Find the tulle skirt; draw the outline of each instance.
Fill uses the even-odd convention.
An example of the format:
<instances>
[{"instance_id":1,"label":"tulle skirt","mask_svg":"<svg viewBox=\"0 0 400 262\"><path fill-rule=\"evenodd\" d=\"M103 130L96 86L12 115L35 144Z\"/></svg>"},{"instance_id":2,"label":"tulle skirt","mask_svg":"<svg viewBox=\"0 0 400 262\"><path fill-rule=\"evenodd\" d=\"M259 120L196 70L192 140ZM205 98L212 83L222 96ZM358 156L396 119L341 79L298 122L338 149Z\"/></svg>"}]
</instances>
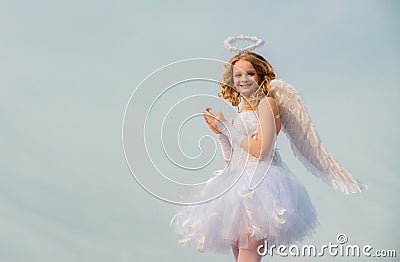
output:
<instances>
[{"instance_id":1,"label":"tulle skirt","mask_svg":"<svg viewBox=\"0 0 400 262\"><path fill-rule=\"evenodd\" d=\"M184 236L179 242L183 245L190 244L199 251L209 250L219 252L228 252L233 244L243 249L248 247L248 238L253 237L259 240L266 240L272 245L289 244L302 240L305 236L310 235L318 224L315 210L312 205L307 192L303 185L282 162L271 164L265 177L255 190L249 190L249 185L253 172L251 168L244 171L236 183L225 193L213 200L202 204L190 206L181 206L177 208L175 216L171 219L171 225L178 234ZM236 174L231 169L227 169L215 178L223 180ZM207 190L207 183L203 190Z\"/></svg>"}]
</instances>

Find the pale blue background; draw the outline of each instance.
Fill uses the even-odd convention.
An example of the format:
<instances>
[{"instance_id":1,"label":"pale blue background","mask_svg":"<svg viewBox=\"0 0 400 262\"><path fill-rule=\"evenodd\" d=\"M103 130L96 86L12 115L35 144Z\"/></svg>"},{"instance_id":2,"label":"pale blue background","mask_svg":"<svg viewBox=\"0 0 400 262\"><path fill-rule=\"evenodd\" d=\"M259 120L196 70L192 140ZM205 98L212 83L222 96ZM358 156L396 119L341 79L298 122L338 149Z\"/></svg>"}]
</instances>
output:
<instances>
[{"instance_id":1,"label":"pale blue background","mask_svg":"<svg viewBox=\"0 0 400 262\"><path fill-rule=\"evenodd\" d=\"M0 146L1 167L0 182L0 261L233 261L232 255L201 254L191 249L178 246L178 238L168 226L174 207L149 196L133 179L124 160L121 139L122 118L128 100L135 87L150 73L162 66L181 59L205 57L227 60L230 55L221 45L226 36L242 34L257 35L267 41L260 51L274 66L280 77L291 83L301 92L322 140L340 163L369 185L370 189L363 194L346 196L329 188L306 172L290 153L285 137L280 137L279 146L288 164L306 186L318 212L321 225L314 236L305 242L320 245L335 241L336 234L342 232L348 235L350 244L369 244L378 249L396 249L399 245L399 142L399 33L399 1L361 1L352 1L176 1L1 1L0 8L0 108L1 131ZM351 259L325 257L323 261L339 261ZM284 261L283 257L264 258L265 261ZM294 261L310 261L310 258L301 258Z\"/></svg>"}]
</instances>

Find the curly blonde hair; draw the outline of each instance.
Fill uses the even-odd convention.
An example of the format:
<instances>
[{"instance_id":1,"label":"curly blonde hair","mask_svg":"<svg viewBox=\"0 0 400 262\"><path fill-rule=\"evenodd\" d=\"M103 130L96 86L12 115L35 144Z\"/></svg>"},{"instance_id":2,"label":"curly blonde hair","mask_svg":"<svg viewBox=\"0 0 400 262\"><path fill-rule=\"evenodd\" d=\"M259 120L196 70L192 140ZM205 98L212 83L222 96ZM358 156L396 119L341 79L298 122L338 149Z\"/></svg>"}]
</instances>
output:
<instances>
[{"instance_id":1,"label":"curly blonde hair","mask_svg":"<svg viewBox=\"0 0 400 262\"><path fill-rule=\"evenodd\" d=\"M234 66L237 61L242 60L250 62L254 67L259 77L258 89L252 94L248 102L245 98L245 108L252 110L257 107L260 100L262 98L269 95L270 87L270 83L276 76L274 71L271 65L265 58L258 54L253 52L247 51L243 51L245 52L240 52L229 60L229 61L225 66L225 71L223 75L223 82L220 83L220 91L217 95L222 98L230 101L232 105L238 107L241 100L241 95L236 89L233 84L233 70Z\"/></svg>"}]
</instances>

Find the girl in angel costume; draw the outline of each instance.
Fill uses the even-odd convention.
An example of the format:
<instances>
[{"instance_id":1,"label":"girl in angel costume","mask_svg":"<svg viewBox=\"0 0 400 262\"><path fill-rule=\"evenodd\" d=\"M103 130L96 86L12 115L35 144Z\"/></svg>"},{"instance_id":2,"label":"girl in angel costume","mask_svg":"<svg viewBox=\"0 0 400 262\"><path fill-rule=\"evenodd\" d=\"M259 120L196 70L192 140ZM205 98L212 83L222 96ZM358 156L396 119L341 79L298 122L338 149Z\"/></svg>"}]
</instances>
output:
<instances>
[{"instance_id":1,"label":"girl in angel costume","mask_svg":"<svg viewBox=\"0 0 400 262\"><path fill-rule=\"evenodd\" d=\"M203 194L215 190L215 185L232 177L239 177L226 192L217 198L202 204L179 207L171 223L176 232L183 236L181 244L191 243L197 250L227 251L232 249L236 261L245 262L262 260L258 248L267 241L273 245L289 244L301 240L312 233L318 224L316 214L307 192L303 185L285 165L275 147L276 138L282 127L291 143L291 147L295 155L310 172L334 188L347 194L360 192L367 187L354 178L336 162L321 143L299 94L292 86L276 78L273 68L264 57L251 51L264 43L256 37L241 36L225 40L225 46L232 51L239 51L225 66L225 71L218 95L238 108L238 113L229 123L221 113L216 113L208 107L204 112L204 118L209 127L217 136L227 165L216 178L211 179L213 183L206 183L199 192ZM247 40L255 43L241 50L231 45L238 40Z\"/></svg>"}]
</instances>

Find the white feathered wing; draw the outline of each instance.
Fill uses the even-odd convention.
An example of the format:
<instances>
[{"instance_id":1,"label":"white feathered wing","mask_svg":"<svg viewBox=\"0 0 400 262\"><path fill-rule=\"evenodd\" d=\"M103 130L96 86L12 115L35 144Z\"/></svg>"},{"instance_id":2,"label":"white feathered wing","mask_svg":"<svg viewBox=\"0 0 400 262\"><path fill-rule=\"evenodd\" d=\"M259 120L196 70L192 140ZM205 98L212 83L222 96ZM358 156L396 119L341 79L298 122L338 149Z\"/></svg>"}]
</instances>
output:
<instances>
[{"instance_id":1,"label":"white feathered wing","mask_svg":"<svg viewBox=\"0 0 400 262\"><path fill-rule=\"evenodd\" d=\"M309 116L299 93L290 85L281 80L276 79L271 81L271 95L277 102L282 124L284 131L290 142L294 154L309 171L314 175L320 178L325 182L336 189L347 194L360 192L368 187L352 177L350 173L339 165L332 156L325 148L322 144Z\"/></svg>"}]
</instances>

